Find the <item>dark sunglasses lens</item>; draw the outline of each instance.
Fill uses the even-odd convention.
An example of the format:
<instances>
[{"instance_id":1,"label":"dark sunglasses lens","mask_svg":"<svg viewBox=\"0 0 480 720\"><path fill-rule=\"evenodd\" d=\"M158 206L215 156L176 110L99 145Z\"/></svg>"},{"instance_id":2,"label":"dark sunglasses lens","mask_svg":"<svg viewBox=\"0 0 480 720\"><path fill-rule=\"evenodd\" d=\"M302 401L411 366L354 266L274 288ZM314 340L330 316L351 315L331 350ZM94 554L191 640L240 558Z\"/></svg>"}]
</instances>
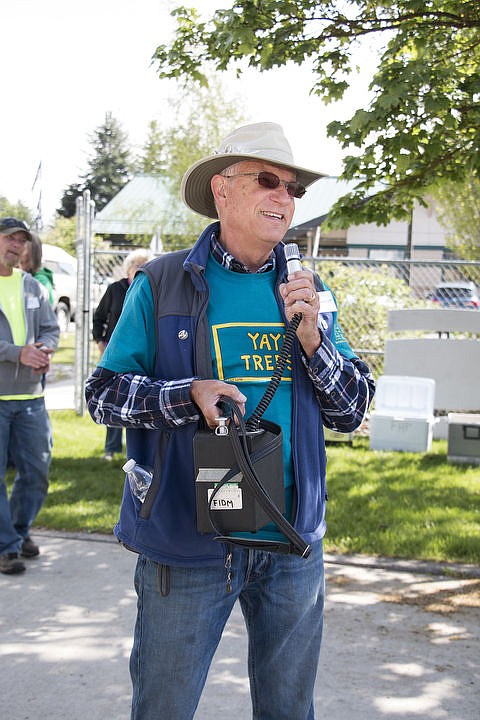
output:
<instances>
[{"instance_id":1,"label":"dark sunglasses lens","mask_svg":"<svg viewBox=\"0 0 480 720\"><path fill-rule=\"evenodd\" d=\"M258 182L260 186L266 189L272 190L277 188L281 181L279 177L273 173L263 171L258 174ZM283 183L290 197L302 198L306 191L302 185L293 181Z\"/></svg>"},{"instance_id":2,"label":"dark sunglasses lens","mask_svg":"<svg viewBox=\"0 0 480 720\"><path fill-rule=\"evenodd\" d=\"M280 178L276 175L269 172L263 171L258 174L258 182L261 187L271 190L275 189L279 186L280 182Z\"/></svg>"},{"instance_id":3,"label":"dark sunglasses lens","mask_svg":"<svg viewBox=\"0 0 480 720\"><path fill-rule=\"evenodd\" d=\"M306 188L302 185L298 183L294 183L295 189L293 193L289 193L291 194L296 198L301 198L305 195L306 191Z\"/></svg>"}]
</instances>

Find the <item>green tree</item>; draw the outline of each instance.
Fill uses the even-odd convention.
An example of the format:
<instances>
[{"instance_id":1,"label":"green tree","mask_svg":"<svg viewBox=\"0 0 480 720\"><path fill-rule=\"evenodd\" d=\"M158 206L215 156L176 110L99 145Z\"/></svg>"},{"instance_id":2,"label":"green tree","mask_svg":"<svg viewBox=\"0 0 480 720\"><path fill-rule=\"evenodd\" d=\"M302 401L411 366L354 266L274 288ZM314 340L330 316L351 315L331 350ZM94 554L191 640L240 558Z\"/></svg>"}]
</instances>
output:
<instances>
[{"instance_id":1,"label":"green tree","mask_svg":"<svg viewBox=\"0 0 480 720\"><path fill-rule=\"evenodd\" d=\"M181 180L186 170L197 160L214 153L221 140L231 129L245 121L239 101L225 97L225 92L218 78L211 75L208 80L208 86L204 87L187 80L183 89L170 103L169 115L172 119L170 127L163 132L164 171L167 186L172 198L176 201L180 198ZM205 226L206 220L188 210L179 202L172 202L167 214L168 218L163 239L165 249L171 250L189 246Z\"/></svg>"},{"instance_id":2,"label":"green tree","mask_svg":"<svg viewBox=\"0 0 480 720\"><path fill-rule=\"evenodd\" d=\"M128 138L120 124L111 113L106 113L104 123L96 128L89 138L92 149L86 173L81 177L80 182L69 185L64 192L58 214L65 217L72 217L75 213L75 207L76 197L86 189L90 189L91 197L95 202L96 211L100 211L119 191L128 181L131 177L132 164L130 158L130 149L128 145Z\"/></svg>"},{"instance_id":3,"label":"green tree","mask_svg":"<svg viewBox=\"0 0 480 720\"><path fill-rule=\"evenodd\" d=\"M83 182L71 183L64 191L61 201L60 207L56 210L58 215L67 219L73 217L76 212L76 198L81 195L86 186Z\"/></svg>"},{"instance_id":4,"label":"green tree","mask_svg":"<svg viewBox=\"0 0 480 720\"><path fill-rule=\"evenodd\" d=\"M157 120L153 120L149 123L148 130L148 134L147 139L142 149L136 164L137 172L154 175L164 175L165 159L164 143L165 141L164 134L160 128Z\"/></svg>"},{"instance_id":5,"label":"green tree","mask_svg":"<svg viewBox=\"0 0 480 720\"><path fill-rule=\"evenodd\" d=\"M155 226L160 229L164 250L173 250L191 246L196 237L205 226L206 221L186 208L180 200L181 179L189 166L202 157L213 153L223 137L234 127L244 121L240 103L237 98L228 97L218 78L212 75L208 81L208 87L202 87L188 79L169 102L168 112L163 115L169 119L168 127L160 127L158 120L150 122L146 141L135 164L135 171L161 177L161 184L155 198L144 198L123 214L131 221L141 221L146 217L155 220ZM146 247L152 241L151 232L143 236L126 234L126 240Z\"/></svg>"},{"instance_id":6,"label":"green tree","mask_svg":"<svg viewBox=\"0 0 480 720\"><path fill-rule=\"evenodd\" d=\"M31 225L33 221L33 215L31 210L19 200L15 203L11 203L5 196L0 196L0 217L14 217L18 219L24 220L27 224Z\"/></svg>"},{"instance_id":7,"label":"green tree","mask_svg":"<svg viewBox=\"0 0 480 720\"><path fill-rule=\"evenodd\" d=\"M467 260L480 260L480 180L471 174L462 184L446 182L437 189L435 196L438 203L437 215L440 221L447 229L447 245L458 256Z\"/></svg>"},{"instance_id":8,"label":"green tree","mask_svg":"<svg viewBox=\"0 0 480 720\"><path fill-rule=\"evenodd\" d=\"M480 5L477 0L330 0L323 2L308 0L236 0L230 9L217 10L209 21L201 21L196 10L182 7L173 11L177 22L176 36L170 45L160 45L155 52L160 77L177 78L190 77L205 84L205 63L212 63L218 72L236 63L237 73L241 72L241 61L246 59L250 67L266 70L292 62L300 65L310 58L316 78L312 90L327 102L341 99L352 80L359 43L369 46L374 39L381 47L377 68L370 85L372 97L368 107L359 108L349 120L329 123L328 132L349 154L344 158L343 179L357 181L355 189L336 204L330 216L330 226L344 226L365 222L388 223L391 219L405 217L417 199L421 204L426 190L447 181L462 182L469 173L478 176L480 169Z\"/></svg>"},{"instance_id":9,"label":"green tree","mask_svg":"<svg viewBox=\"0 0 480 720\"><path fill-rule=\"evenodd\" d=\"M346 338L352 343L355 351L362 355L362 350L378 352L378 356L364 357L373 369L376 376L383 373L383 354L387 329L388 310L427 306L425 301L415 298L412 294L407 280L398 268L383 265L362 267L328 261L321 264L322 278L335 294L341 320L341 326Z\"/></svg>"},{"instance_id":10,"label":"green tree","mask_svg":"<svg viewBox=\"0 0 480 720\"><path fill-rule=\"evenodd\" d=\"M42 241L46 243L60 247L72 254L76 256L76 219L73 217L68 218L57 215L54 219L54 223L46 232L42 234Z\"/></svg>"}]
</instances>

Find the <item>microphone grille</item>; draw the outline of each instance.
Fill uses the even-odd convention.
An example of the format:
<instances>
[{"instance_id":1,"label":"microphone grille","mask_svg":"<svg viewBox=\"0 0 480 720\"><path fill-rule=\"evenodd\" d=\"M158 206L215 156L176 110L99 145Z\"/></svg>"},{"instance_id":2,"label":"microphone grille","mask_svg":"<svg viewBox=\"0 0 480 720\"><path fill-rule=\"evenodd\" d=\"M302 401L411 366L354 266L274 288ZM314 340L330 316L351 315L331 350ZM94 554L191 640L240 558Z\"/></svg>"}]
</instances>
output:
<instances>
[{"instance_id":1,"label":"microphone grille","mask_svg":"<svg viewBox=\"0 0 480 720\"><path fill-rule=\"evenodd\" d=\"M295 243L287 243L289 244L285 244L284 249L285 253L285 257L287 261L291 259L300 259L300 255L298 245Z\"/></svg>"}]
</instances>

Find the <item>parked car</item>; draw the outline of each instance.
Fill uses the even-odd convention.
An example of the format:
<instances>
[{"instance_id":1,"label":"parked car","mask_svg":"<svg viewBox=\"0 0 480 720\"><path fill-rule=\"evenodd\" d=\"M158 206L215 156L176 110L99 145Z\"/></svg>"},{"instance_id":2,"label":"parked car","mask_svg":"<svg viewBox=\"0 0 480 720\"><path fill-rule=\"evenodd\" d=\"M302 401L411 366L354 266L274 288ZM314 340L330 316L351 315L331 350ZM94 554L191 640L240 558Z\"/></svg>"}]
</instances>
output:
<instances>
[{"instance_id":1,"label":"parked car","mask_svg":"<svg viewBox=\"0 0 480 720\"><path fill-rule=\"evenodd\" d=\"M438 284L435 288L431 300L436 304L446 308L455 308L480 309L480 302L479 291L473 282L466 281L464 282L446 282Z\"/></svg>"},{"instance_id":2,"label":"parked car","mask_svg":"<svg viewBox=\"0 0 480 720\"><path fill-rule=\"evenodd\" d=\"M47 244L42 244L42 263L53 272L53 276L55 299L55 311L61 332L66 332L69 328L70 322L75 319L76 300L77 288L77 259L63 249L59 247Z\"/></svg>"}]
</instances>

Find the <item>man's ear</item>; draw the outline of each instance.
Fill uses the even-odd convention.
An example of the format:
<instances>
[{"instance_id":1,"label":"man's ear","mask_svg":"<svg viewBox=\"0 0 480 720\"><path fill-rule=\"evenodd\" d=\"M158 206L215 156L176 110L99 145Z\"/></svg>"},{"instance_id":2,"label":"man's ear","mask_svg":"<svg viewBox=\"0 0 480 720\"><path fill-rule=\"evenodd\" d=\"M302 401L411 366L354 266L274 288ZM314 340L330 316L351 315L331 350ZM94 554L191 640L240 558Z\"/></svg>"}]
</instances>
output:
<instances>
[{"instance_id":1,"label":"man's ear","mask_svg":"<svg viewBox=\"0 0 480 720\"><path fill-rule=\"evenodd\" d=\"M225 178L218 174L217 174L212 177L211 182L211 188L212 192L215 202L219 201L221 202L226 197L225 192Z\"/></svg>"}]
</instances>

